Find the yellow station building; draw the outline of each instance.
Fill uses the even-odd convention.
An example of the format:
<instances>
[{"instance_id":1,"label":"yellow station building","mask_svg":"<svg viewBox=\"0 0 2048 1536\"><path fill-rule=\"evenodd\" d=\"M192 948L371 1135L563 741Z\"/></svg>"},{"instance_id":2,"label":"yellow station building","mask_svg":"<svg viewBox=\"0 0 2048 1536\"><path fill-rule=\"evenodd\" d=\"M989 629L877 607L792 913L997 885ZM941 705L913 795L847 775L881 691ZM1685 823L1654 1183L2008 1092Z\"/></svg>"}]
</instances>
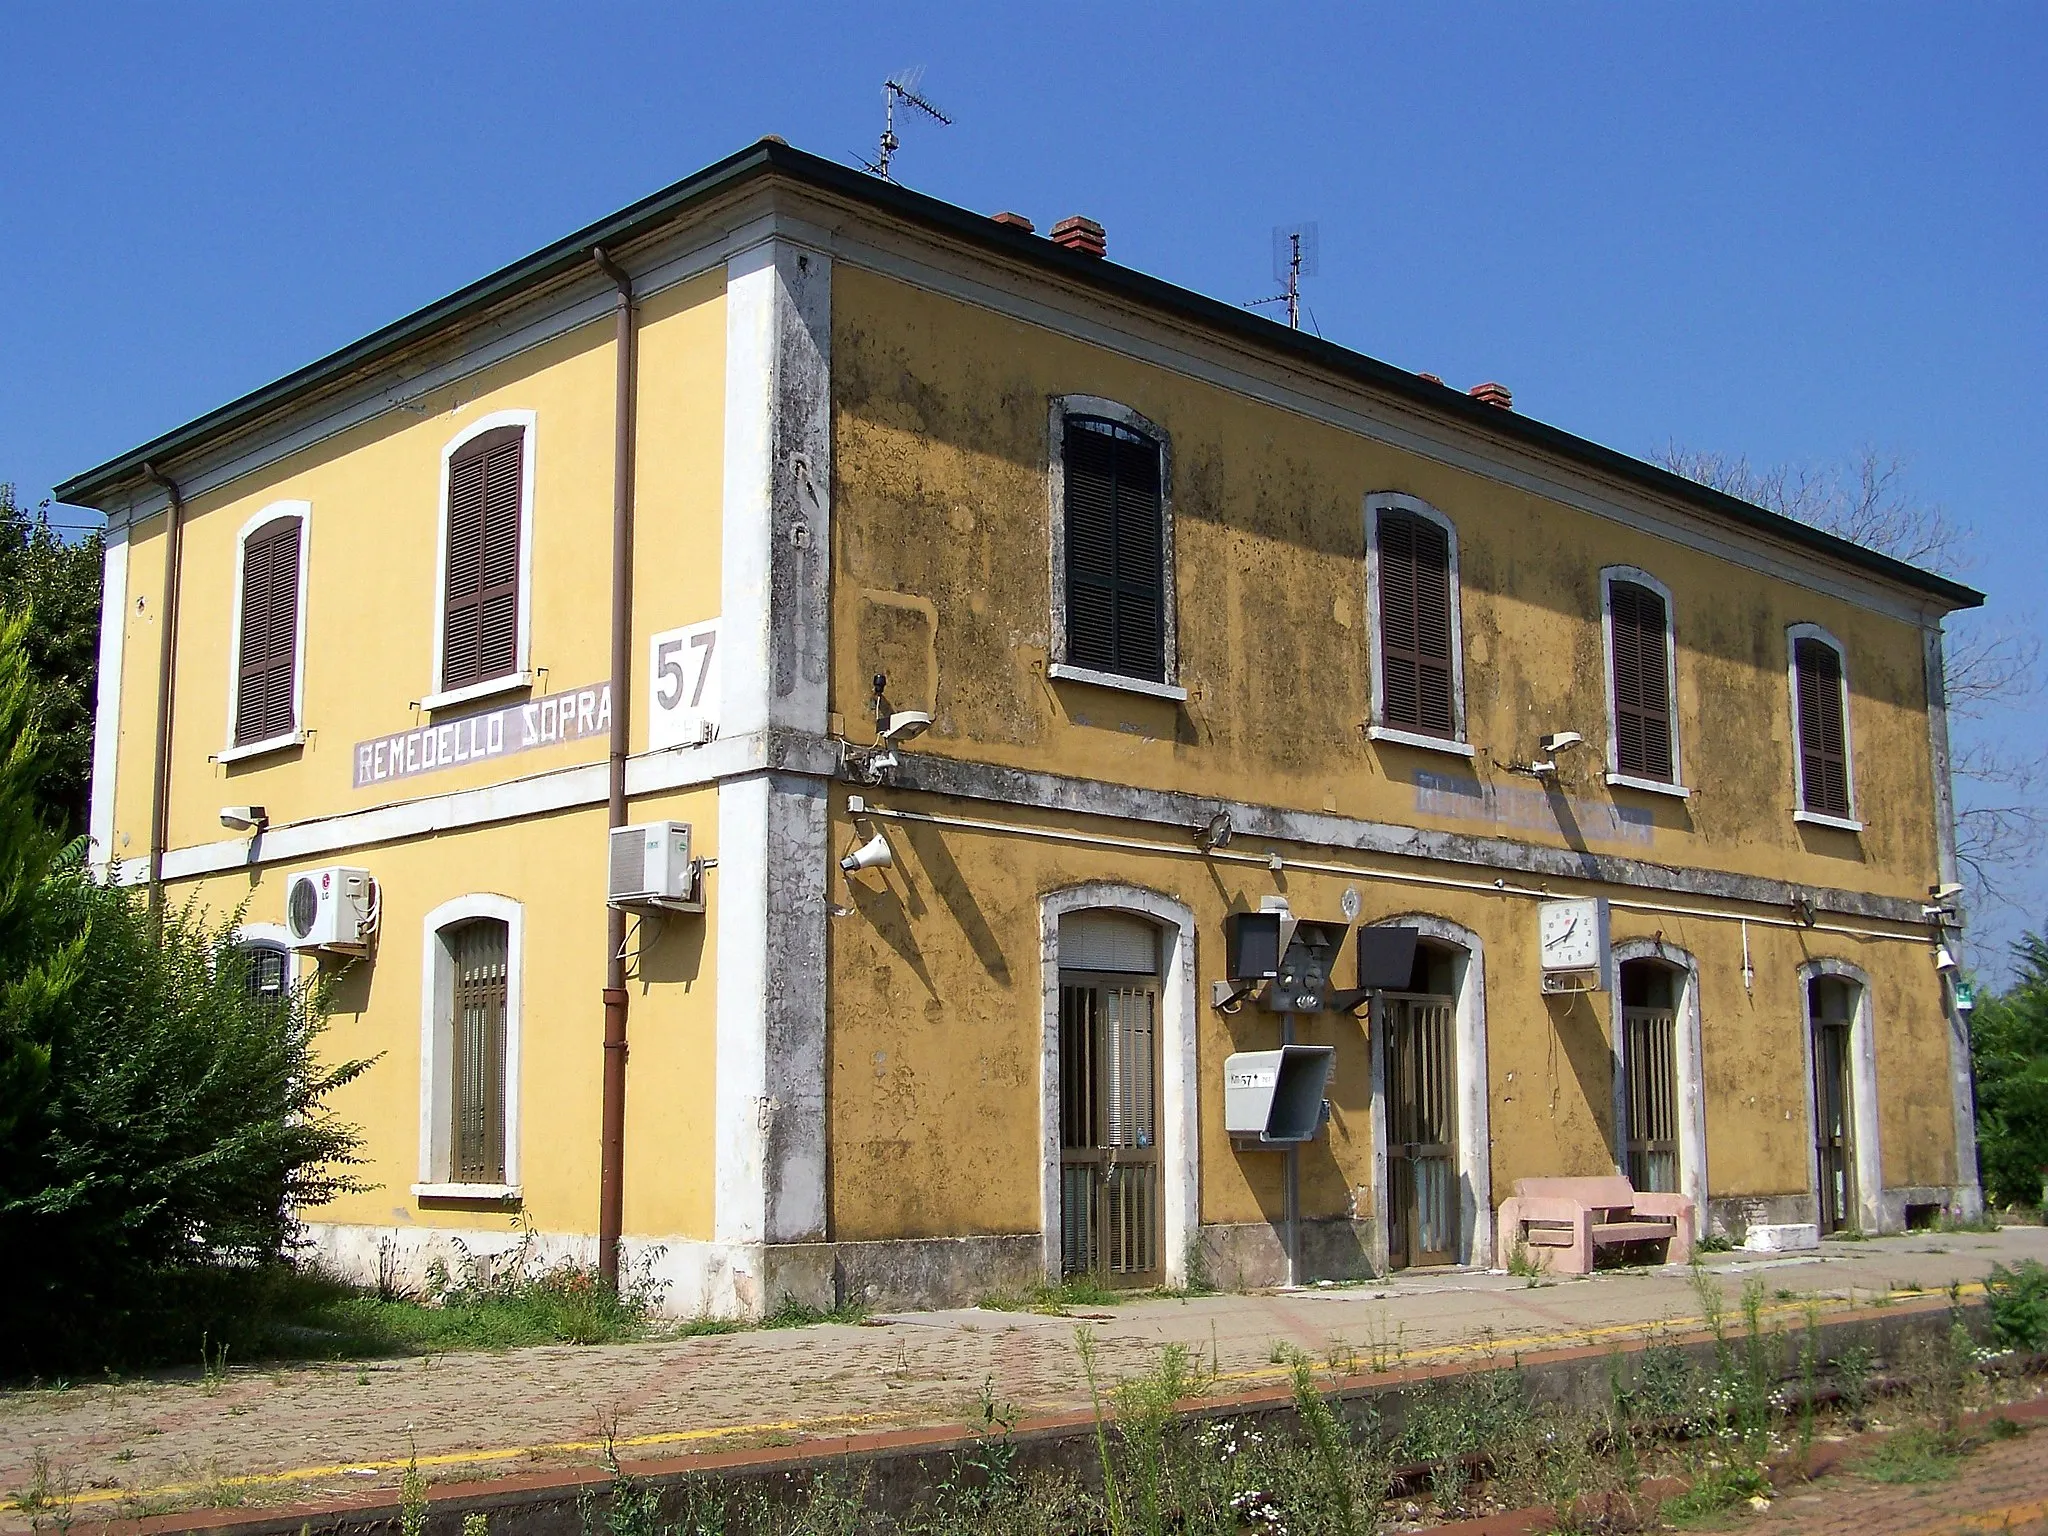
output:
<instances>
[{"instance_id":1,"label":"yellow station building","mask_svg":"<svg viewBox=\"0 0 2048 1536\"><path fill-rule=\"evenodd\" d=\"M506 1248L524 1228L546 1252L648 1269L674 1313L755 1314L780 1302L948 1303L1089 1269L1121 1284L1253 1284L1505 1259L1494 1216L1518 1177L1612 1173L1693 1197L1701 1234L1798 1223L1876 1231L1979 1208L1966 1035L1943 964L1953 850L1940 624L1980 595L1525 417L1496 385L1467 394L1113 264L1097 225L977 215L767 141L59 489L109 518L91 847L110 877L244 917L274 976L321 966L335 983L328 1051L378 1060L333 1106L364 1131L372 1190L302 1214L321 1256L354 1273ZM1277 1013L1227 974L1233 913L1334 924L1334 986L1349 986L1361 928L1417 929L1410 973L1357 1009ZM1226 1129L1226 1059L1278 1045L1332 1046L1326 1119L1291 1153Z\"/></svg>"}]
</instances>

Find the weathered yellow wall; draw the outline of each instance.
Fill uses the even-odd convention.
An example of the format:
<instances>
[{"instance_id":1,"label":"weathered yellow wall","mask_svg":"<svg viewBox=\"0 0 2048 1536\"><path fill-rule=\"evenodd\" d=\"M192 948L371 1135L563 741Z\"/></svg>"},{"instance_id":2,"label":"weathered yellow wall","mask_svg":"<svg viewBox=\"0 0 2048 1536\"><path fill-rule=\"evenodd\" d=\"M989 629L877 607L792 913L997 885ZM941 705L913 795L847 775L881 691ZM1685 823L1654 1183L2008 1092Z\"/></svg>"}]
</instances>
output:
<instances>
[{"instance_id":1,"label":"weathered yellow wall","mask_svg":"<svg viewBox=\"0 0 2048 1536\"><path fill-rule=\"evenodd\" d=\"M358 741L425 723L408 706L432 687L441 447L478 416L504 408L536 411L531 660L546 672L534 695L601 682L607 674L615 364L609 320L509 360L189 504L184 547L169 845L172 849L223 840L222 804L262 803L276 826L603 761L603 736L354 790L350 748ZM493 1227L507 1214L416 1201L422 914L457 895L492 891L526 903L523 1168L524 1213L541 1231L595 1231L602 1020L605 818L602 805L490 826L171 886L223 914L246 897L249 922L281 922L288 875L301 866L359 863L378 877L386 905L376 958L344 978L326 1051L381 1058L333 1107L365 1130L374 1191L307 1214L312 1220ZM648 636L719 613L725 327L722 272L659 293L640 307L633 750L645 747ZM710 918L671 919L632 984L625 1224L628 1234L708 1237L711 1230L715 993ZM223 766L208 761L226 742L236 534L261 507L286 499L311 502L302 748ZM140 529L131 555L116 812L118 855L147 854L163 529L161 517ZM636 798L633 816L690 820L700 854L716 858L716 790ZM442 719L514 701L516 694L440 713Z\"/></svg>"},{"instance_id":2,"label":"weathered yellow wall","mask_svg":"<svg viewBox=\"0 0 2048 1536\"><path fill-rule=\"evenodd\" d=\"M930 708L937 723L918 748L1089 777L1561 845L1580 832L1594 849L1796 881L1915 896L1934 875L1935 847L1920 635L1917 628L1185 377L857 269L835 276L835 708L857 717L874 671L887 671L897 706ZM1171 438L1180 678L1191 696L1183 707L1046 678L1050 594L1047 407L1061 393L1106 395L1155 421ZM1363 498L1382 489L1417 495L1453 519L1460 534L1468 739L1481 750L1476 764L1363 738L1371 698L1363 553ZM1696 793L1689 803L1606 785L1599 572L1612 563L1644 567L1675 594L1683 774ZM1861 836L1795 826L1785 630L1793 622L1821 623L1847 645ZM1580 828L1563 827L1532 781L1503 772L1506 761L1533 757L1542 732L1580 729L1593 748L1566 760ZM1524 825L1436 814L1418 803L1417 772L1488 780L1529 815ZM1646 822L1633 837L1600 832L1598 820L1616 802Z\"/></svg>"},{"instance_id":3,"label":"weathered yellow wall","mask_svg":"<svg viewBox=\"0 0 2048 1536\"><path fill-rule=\"evenodd\" d=\"M1221 1123L1221 1071L1226 1054L1279 1045L1279 1020L1253 1006L1227 1017L1206 1006L1210 982L1223 980L1223 918L1282 893L1301 914L1335 914L1347 885L1360 892L1362 923L1425 914L1471 929L1483 944L1495 1200L1516 1176L1614 1172L1613 1075L1610 997L1547 998L1540 994L1534 901L1387 881L1206 861L1176 851L1153 854L890 820L895 867L833 878L831 1116L834 1235L844 1240L1038 1229L1040 1061L1044 1038L1039 932L1042 896L1096 880L1139 886L1188 905L1195 919L1203 1222L1275 1220L1281 1214L1281 1158L1233 1152ZM1754 994L1742 987L1740 926L1717 920L1616 912L1614 940L1658 936L1699 961L1710 1183L1715 1196L1804 1193L1810 1180L1800 964L1810 958L1847 959L1872 975L1886 1186L1949 1183L1952 1136L1939 996L1922 946L1751 926ZM1371 1215L1370 1055L1361 1024L1329 1014L1303 1023L1297 1039L1338 1046L1329 1132L1301 1156L1305 1216ZM892 809L987 818L989 808L898 792L882 797ZM1032 829L1078 829L1061 816L1004 808L1002 818ZM1157 841L1157 830L1096 820L1079 831ZM842 797L835 804L835 848L854 840ZM1457 880L1470 871L1413 864Z\"/></svg>"},{"instance_id":4,"label":"weathered yellow wall","mask_svg":"<svg viewBox=\"0 0 2048 1536\"><path fill-rule=\"evenodd\" d=\"M350 750L357 742L429 723L410 706L433 689L440 464L443 446L469 423L495 410L536 411L531 655L540 694L601 683L607 677L615 359L609 319L515 357L188 503L182 563L169 846L217 841L222 803L263 803L275 824L479 786L605 756L603 736L354 790ZM724 381L723 273L675 286L641 305L639 339L640 423L636 485L635 706L644 703L647 636L719 613ZM227 744L236 537L250 517L277 500L309 501L303 747L222 766L208 761ZM139 532L131 557L116 825L129 858L147 853L164 521L155 518ZM511 701L501 698L436 713L437 721ZM645 745L645 708L634 709L634 749Z\"/></svg>"},{"instance_id":5,"label":"weathered yellow wall","mask_svg":"<svg viewBox=\"0 0 2048 1536\"><path fill-rule=\"evenodd\" d=\"M327 1060L375 1057L375 1065L330 1100L334 1113L362 1130L367 1164L358 1172L377 1188L302 1213L308 1220L503 1229L510 1213L491 1207L417 1199L422 1017L421 977L426 913L456 897L491 892L523 903L520 1177L525 1217L541 1231L587 1232L596 1230L604 956L604 815L601 807L359 851L344 860L369 868L378 880L384 904L377 947L368 961L320 961L336 979L334 1010L320 1049ZM625 1228L628 1234L709 1237L712 1217L712 1069L716 1047L713 948L705 917L677 917L667 922L631 984ZM246 902L245 921L279 923L291 873L337 860L324 858L173 886L173 901L194 897L219 917ZM635 814L691 821L705 856L716 857L717 795L709 788L635 803Z\"/></svg>"}]
</instances>

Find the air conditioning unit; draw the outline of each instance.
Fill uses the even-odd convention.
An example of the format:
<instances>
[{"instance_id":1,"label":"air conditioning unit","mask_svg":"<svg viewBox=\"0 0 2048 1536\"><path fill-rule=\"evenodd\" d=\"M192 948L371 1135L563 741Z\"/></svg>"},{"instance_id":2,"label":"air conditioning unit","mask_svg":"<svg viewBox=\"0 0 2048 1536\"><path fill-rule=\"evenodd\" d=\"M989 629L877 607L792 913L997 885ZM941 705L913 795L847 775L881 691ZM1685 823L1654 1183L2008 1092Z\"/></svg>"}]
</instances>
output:
<instances>
[{"instance_id":1,"label":"air conditioning unit","mask_svg":"<svg viewBox=\"0 0 2048 1536\"><path fill-rule=\"evenodd\" d=\"M287 887L286 916L293 949L324 950L353 954L365 953L377 928L380 904L377 882L365 869L339 866L311 870L291 876Z\"/></svg>"},{"instance_id":2,"label":"air conditioning unit","mask_svg":"<svg viewBox=\"0 0 2048 1536\"><path fill-rule=\"evenodd\" d=\"M683 822L659 821L610 829L607 898L609 904L620 908L691 912L702 912L701 863L691 857L691 825Z\"/></svg>"}]
</instances>

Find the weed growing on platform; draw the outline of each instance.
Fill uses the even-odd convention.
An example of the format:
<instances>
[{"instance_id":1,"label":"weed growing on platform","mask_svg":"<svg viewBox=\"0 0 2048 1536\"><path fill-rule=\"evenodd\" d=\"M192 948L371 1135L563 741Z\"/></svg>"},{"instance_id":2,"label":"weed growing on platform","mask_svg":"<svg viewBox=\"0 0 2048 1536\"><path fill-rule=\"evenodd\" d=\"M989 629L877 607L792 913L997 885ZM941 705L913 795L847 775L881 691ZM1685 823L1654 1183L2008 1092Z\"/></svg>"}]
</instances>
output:
<instances>
[{"instance_id":1,"label":"weed growing on platform","mask_svg":"<svg viewBox=\"0 0 2048 1536\"><path fill-rule=\"evenodd\" d=\"M797 1328L827 1323L857 1324L867 1316L867 1308L855 1302L845 1302L828 1310L814 1307L802 1302L792 1295L784 1294L773 1309L762 1319L759 1326L765 1329Z\"/></svg>"},{"instance_id":2,"label":"weed growing on platform","mask_svg":"<svg viewBox=\"0 0 2048 1536\"><path fill-rule=\"evenodd\" d=\"M2048 1342L2048 1267L2033 1259L2025 1259L2013 1268L1994 1264L1984 1284L1993 1334L2004 1347L2028 1352L2040 1349Z\"/></svg>"}]
</instances>

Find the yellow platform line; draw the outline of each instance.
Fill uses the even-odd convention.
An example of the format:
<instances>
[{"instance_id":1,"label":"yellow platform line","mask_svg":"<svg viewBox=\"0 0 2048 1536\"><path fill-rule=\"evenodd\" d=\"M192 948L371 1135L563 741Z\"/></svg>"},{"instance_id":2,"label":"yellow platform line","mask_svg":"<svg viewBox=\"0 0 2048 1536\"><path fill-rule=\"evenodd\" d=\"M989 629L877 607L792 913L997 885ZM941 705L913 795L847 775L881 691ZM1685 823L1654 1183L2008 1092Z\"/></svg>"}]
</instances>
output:
<instances>
[{"instance_id":1,"label":"yellow platform line","mask_svg":"<svg viewBox=\"0 0 2048 1536\"><path fill-rule=\"evenodd\" d=\"M410 1464L422 1468L477 1466L527 1458L594 1453L606 1448L603 1440L578 1440L441 1453L418 1457L377 1459L222 1477L199 1483L164 1485L141 1490L97 1489L44 1497L40 1505L72 1507L125 1503L143 1504L187 1498L203 1492L315 1481L368 1471L401 1471ZM1560 1348L1622 1337L1694 1332L1708 1325L1704 1316L1616 1324L1402 1349L1393 1370L1415 1361L1508 1353L1536 1347ZM763 1434L790 1434L879 1423L896 1417L885 1413L863 1413L661 1432L611 1440L615 1451L685 1444ZM1292 1371L1290 1366L1269 1366L1218 1374L1214 1380L1244 1382L1282 1379ZM1760 1319L1805 1313L1809 1302L1801 1300L1760 1308ZM1881 1292L1860 1302L1831 1297L1819 1302L1822 1310L1842 1310L1871 1303ZM1890 1293L1889 1301L1933 1299L1949 1294L1945 1287L1937 1292ZM1981 1294L1984 1285L1976 1281L1959 1287L1958 1296ZM22 1509L18 1498L0 1502L0 1512Z\"/></svg>"}]
</instances>

